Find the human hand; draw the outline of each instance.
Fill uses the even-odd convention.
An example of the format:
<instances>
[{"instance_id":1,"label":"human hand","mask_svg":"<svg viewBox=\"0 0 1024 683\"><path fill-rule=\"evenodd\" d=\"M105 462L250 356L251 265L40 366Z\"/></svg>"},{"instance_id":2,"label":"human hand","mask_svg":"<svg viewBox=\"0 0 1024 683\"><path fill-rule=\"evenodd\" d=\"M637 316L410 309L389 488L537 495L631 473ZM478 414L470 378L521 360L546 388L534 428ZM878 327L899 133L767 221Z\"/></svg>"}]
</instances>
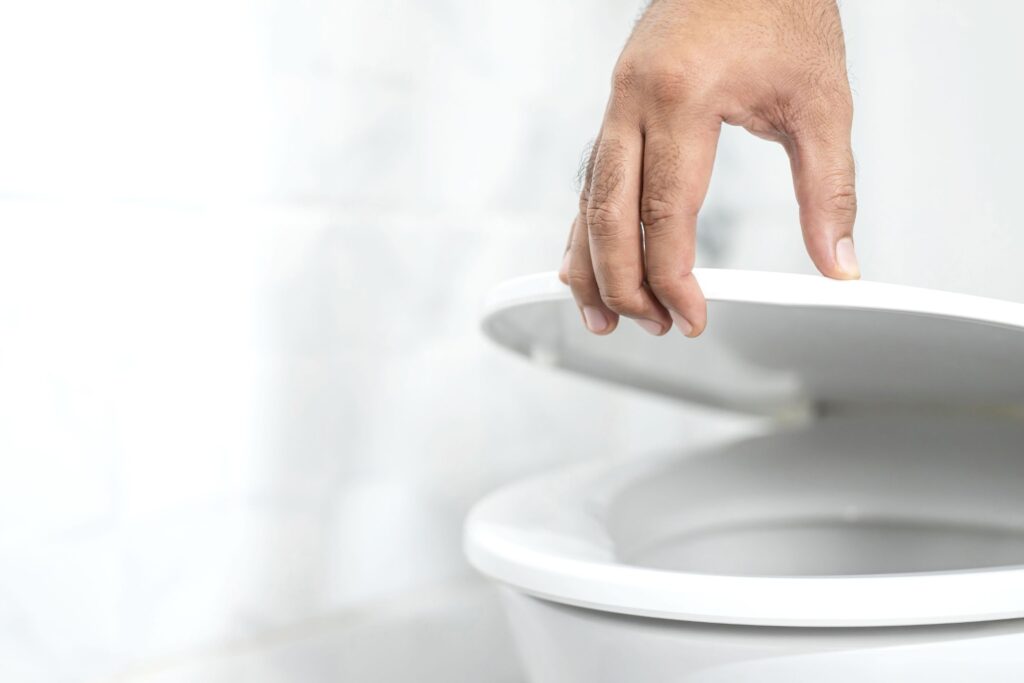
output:
<instances>
[{"instance_id":1,"label":"human hand","mask_svg":"<svg viewBox=\"0 0 1024 683\"><path fill-rule=\"evenodd\" d=\"M560 276L570 286L588 330L603 335L615 330L620 316L628 316L652 334L665 334L674 323L686 336L697 337L706 325L706 301L693 272L696 220L709 184L721 123L738 124L757 136L781 143L789 155L804 241L812 260L823 275L843 280L860 277L852 237L856 208L854 166L850 144L852 104L846 71L844 39L836 0L655 0L639 21L617 63L604 119L591 153Z\"/></svg>"}]
</instances>

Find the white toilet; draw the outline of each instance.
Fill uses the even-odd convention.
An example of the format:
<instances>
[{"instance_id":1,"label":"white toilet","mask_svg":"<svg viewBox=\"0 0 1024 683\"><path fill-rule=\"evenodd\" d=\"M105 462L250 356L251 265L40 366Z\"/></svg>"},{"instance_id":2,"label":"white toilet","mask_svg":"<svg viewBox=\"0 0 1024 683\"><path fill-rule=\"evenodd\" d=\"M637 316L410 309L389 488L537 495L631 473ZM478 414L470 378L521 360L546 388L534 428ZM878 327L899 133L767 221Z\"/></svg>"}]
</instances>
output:
<instances>
[{"instance_id":1,"label":"white toilet","mask_svg":"<svg viewBox=\"0 0 1024 683\"><path fill-rule=\"evenodd\" d=\"M475 506L466 525L466 549L471 562L500 586L531 683L781 681L789 683L1024 681L1024 304L865 282L837 282L818 277L704 269L696 274L709 301L709 325L702 338L651 337L628 323L606 338L587 334L568 290L551 273L513 280L496 289L488 304L483 327L495 341L537 361L702 404L777 418L778 428L766 435L697 452L582 465L499 490Z\"/></svg>"}]
</instances>

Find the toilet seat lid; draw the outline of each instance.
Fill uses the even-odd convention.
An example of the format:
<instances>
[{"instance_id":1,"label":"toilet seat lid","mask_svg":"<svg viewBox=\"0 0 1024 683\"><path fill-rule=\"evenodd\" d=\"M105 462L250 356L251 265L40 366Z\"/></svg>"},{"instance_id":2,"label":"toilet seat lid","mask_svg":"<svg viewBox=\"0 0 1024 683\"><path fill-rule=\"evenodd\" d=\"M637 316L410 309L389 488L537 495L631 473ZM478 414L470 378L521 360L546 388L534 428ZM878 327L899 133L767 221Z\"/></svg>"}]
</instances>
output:
<instances>
[{"instance_id":1,"label":"toilet seat lid","mask_svg":"<svg viewBox=\"0 0 1024 683\"><path fill-rule=\"evenodd\" d=\"M1024 304L939 291L863 281L837 281L815 276L721 269L694 270L708 301L708 327L699 339L687 339L674 330L661 337L650 336L625 318L614 333L601 337L586 332L570 292L552 272L509 280L492 291L485 305L483 329L494 341L539 363L701 404L754 414L780 416L814 407L903 406L1014 410L1024 406Z\"/></svg>"}]
</instances>

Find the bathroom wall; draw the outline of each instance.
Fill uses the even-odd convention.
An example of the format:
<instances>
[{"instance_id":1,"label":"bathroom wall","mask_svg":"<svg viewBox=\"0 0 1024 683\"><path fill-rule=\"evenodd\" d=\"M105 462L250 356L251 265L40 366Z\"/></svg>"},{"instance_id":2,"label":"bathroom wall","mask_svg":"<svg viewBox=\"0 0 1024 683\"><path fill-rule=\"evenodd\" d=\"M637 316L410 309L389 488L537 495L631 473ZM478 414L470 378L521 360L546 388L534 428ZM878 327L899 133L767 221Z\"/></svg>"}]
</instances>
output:
<instances>
[{"instance_id":1,"label":"bathroom wall","mask_svg":"<svg viewBox=\"0 0 1024 683\"><path fill-rule=\"evenodd\" d=\"M636 10L630 3L600 3L582 17L578 4L498 3L185 2L165 5L107 2L5 6L0 24L0 220L0 519L0 679L7 681L179 680L238 679L212 662L257 661L244 680L409 680L408 672L437 669L437 680L496 680L517 675L500 616L460 557L460 523L469 503L501 482L569 460L611 456L714 436L714 427L658 402L526 368L487 345L476 328L477 311L485 289L506 277L557 265L571 209L577 157L597 124L607 73Z\"/></svg>"},{"instance_id":2,"label":"bathroom wall","mask_svg":"<svg viewBox=\"0 0 1024 683\"><path fill-rule=\"evenodd\" d=\"M527 367L488 345L475 326L484 290L507 276L556 267L575 203L573 179L581 151L599 122L609 72L639 7L628 0L486 2L204 1L169 3L44 1L0 8L0 679L7 681L478 681L517 681L517 666L492 595L460 558L460 520L473 500L503 482L573 460L611 458L714 441L758 425ZM1010 31L1021 12L1002 3L876 2L844 6L858 112L856 136L862 207L857 239L867 277L1024 299L1015 267L1023 251L1014 178L1024 144L1009 118L1017 109L1020 50ZM807 271L783 153L775 147L728 129L703 220L702 264Z\"/></svg>"}]
</instances>

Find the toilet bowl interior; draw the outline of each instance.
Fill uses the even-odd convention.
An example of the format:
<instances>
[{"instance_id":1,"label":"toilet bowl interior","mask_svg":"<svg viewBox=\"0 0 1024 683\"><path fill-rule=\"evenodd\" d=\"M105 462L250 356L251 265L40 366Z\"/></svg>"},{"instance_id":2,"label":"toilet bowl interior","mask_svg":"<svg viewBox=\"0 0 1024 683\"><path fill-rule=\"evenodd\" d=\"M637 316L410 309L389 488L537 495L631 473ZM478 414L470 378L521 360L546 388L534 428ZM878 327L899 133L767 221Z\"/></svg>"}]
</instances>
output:
<instances>
[{"instance_id":1,"label":"toilet bowl interior","mask_svg":"<svg viewBox=\"0 0 1024 683\"><path fill-rule=\"evenodd\" d=\"M1010 417L894 413L886 416L828 417L800 427L700 451L614 462L588 462L502 488L478 503L467 520L466 552L473 565L488 576L535 597L603 611L684 621L771 626L857 627L937 624L1024 618L1024 423Z\"/></svg>"},{"instance_id":2,"label":"toilet bowl interior","mask_svg":"<svg viewBox=\"0 0 1024 683\"><path fill-rule=\"evenodd\" d=\"M874 519L811 518L765 522L760 520L686 533L658 541L645 548L634 549L622 558L627 563L651 568L725 575L764 576L843 576L971 569L1024 564L1024 534L1019 530L1010 528L945 524L902 519Z\"/></svg>"},{"instance_id":3,"label":"toilet bowl interior","mask_svg":"<svg viewBox=\"0 0 1024 683\"><path fill-rule=\"evenodd\" d=\"M1024 428L1011 421L960 417L920 418L827 419L809 428L778 433L653 465L622 483L605 510L605 524L617 560L628 565L681 572L737 576L842 576L952 571L1024 565Z\"/></svg>"}]
</instances>

